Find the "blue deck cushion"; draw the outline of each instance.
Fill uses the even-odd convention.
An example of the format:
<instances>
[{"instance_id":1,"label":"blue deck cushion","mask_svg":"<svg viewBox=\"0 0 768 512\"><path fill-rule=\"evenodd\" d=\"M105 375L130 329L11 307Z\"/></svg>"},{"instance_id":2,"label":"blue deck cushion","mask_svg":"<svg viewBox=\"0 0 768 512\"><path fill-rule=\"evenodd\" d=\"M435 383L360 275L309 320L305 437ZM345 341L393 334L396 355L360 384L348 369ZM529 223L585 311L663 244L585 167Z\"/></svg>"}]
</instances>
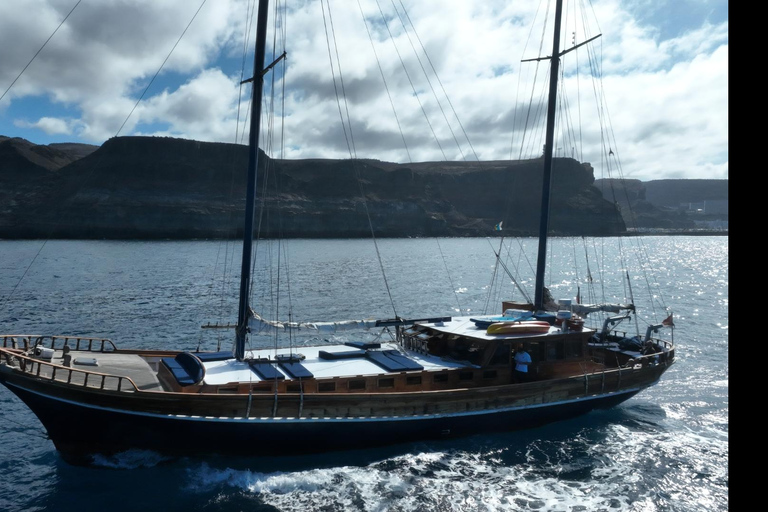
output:
<instances>
[{"instance_id":1,"label":"blue deck cushion","mask_svg":"<svg viewBox=\"0 0 768 512\"><path fill-rule=\"evenodd\" d=\"M218 352L194 352L193 354L199 359L203 362L221 361L234 358L233 352L229 351L220 351Z\"/></svg>"},{"instance_id":2,"label":"blue deck cushion","mask_svg":"<svg viewBox=\"0 0 768 512\"><path fill-rule=\"evenodd\" d=\"M345 342L344 345L357 348L358 349L368 350L373 349L380 348L382 344L375 342Z\"/></svg>"},{"instance_id":3,"label":"blue deck cushion","mask_svg":"<svg viewBox=\"0 0 768 512\"><path fill-rule=\"evenodd\" d=\"M396 372L416 370L423 370L423 367L414 361L406 357L401 355L395 351L366 351L366 357L373 362L388 371L392 372Z\"/></svg>"},{"instance_id":4,"label":"blue deck cushion","mask_svg":"<svg viewBox=\"0 0 768 512\"><path fill-rule=\"evenodd\" d=\"M395 350L391 350L383 352L388 357L396 361L405 366L407 370L423 370L424 367L413 360L403 355Z\"/></svg>"},{"instance_id":5,"label":"blue deck cushion","mask_svg":"<svg viewBox=\"0 0 768 512\"><path fill-rule=\"evenodd\" d=\"M266 380L284 379L286 377L270 363L266 361L253 360L255 361L249 361L249 366L261 379Z\"/></svg>"},{"instance_id":6,"label":"blue deck cushion","mask_svg":"<svg viewBox=\"0 0 768 512\"><path fill-rule=\"evenodd\" d=\"M306 378L312 378L313 374L305 367L301 363L295 362L280 362L279 365L282 369L292 377L297 379Z\"/></svg>"},{"instance_id":7,"label":"blue deck cushion","mask_svg":"<svg viewBox=\"0 0 768 512\"><path fill-rule=\"evenodd\" d=\"M205 369L201 361L194 355L188 352L178 353L175 358L162 358L162 362L170 371L178 383L182 386L193 385L202 381L205 375Z\"/></svg>"},{"instance_id":8,"label":"blue deck cushion","mask_svg":"<svg viewBox=\"0 0 768 512\"><path fill-rule=\"evenodd\" d=\"M354 350L338 352L328 352L321 349L318 354L320 359L329 360L335 360L365 357L366 353L364 350Z\"/></svg>"}]
</instances>

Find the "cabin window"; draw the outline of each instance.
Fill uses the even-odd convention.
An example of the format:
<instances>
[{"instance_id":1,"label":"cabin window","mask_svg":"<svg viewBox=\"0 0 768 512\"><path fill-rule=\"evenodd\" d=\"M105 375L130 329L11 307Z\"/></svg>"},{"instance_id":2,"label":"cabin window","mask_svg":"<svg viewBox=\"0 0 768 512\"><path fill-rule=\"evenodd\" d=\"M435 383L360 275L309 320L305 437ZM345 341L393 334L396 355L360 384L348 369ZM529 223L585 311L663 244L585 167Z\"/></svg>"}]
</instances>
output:
<instances>
[{"instance_id":1,"label":"cabin window","mask_svg":"<svg viewBox=\"0 0 768 512\"><path fill-rule=\"evenodd\" d=\"M459 376L459 380L463 381L472 380L474 376L474 372L470 371L463 371L465 372L460 372Z\"/></svg>"},{"instance_id":2,"label":"cabin window","mask_svg":"<svg viewBox=\"0 0 768 512\"><path fill-rule=\"evenodd\" d=\"M318 384L318 392L334 392L336 389L336 383L334 382L321 382L319 383Z\"/></svg>"},{"instance_id":3,"label":"cabin window","mask_svg":"<svg viewBox=\"0 0 768 512\"><path fill-rule=\"evenodd\" d=\"M366 381L362 379L358 379L356 380L350 380L348 383L348 389L351 390L364 390L366 387Z\"/></svg>"},{"instance_id":4,"label":"cabin window","mask_svg":"<svg viewBox=\"0 0 768 512\"><path fill-rule=\"evenodd\" d=\"M457 361L465 361L476 365L481 363L484 348L484 344L473 341L461 339L448 340L448 356Z\"/></svg>"},{"instance_id":5,"label":"cabin window","mask_svg":"<svg viewBox=\"0 0 768 512\"><path fill-rule=\"evenodd\" d=\"M499 344L496 349L492 358L490 362L491 365L508 365L510 362L510 345L506 344Z\"/></svg>"},{"instance_id":6,"label":"cabin window","mask_svg":"<svg viewBox=\"0 0 768 512\"><path fill-rule=\"evenodd\" d=\"M406 384L409 385L418 385L422 384L422 377L420 376L408 376L406 380Z\"/></svg>"},{"instance_id":7,"label":"cabin window","mask_svg":"<svg viewBox=\"0 0 768 512\"><path fill-rule=\"evenodd\" d=\"M448 380L448 374L446 373L440 373L442 374L437 374L433 376L433 381L434 383L438 383L447 382Z\"/></svg>"},{"instance_id":8,"label":"cabin window","mask_svg":"<svg viewBox=\"0 0 768 512\"><path fill-rule=\"evenodd\" d=\"M566 358L579 358L583 356L583 346L581 340L568 340L565 344Z\"/></svg>"},{"instance_id":9,"label":"cabin window","mask_svg":"<svg viewBox=\"0 0 768 512\"><path fill-rule=\"evenodd\" d=\"M301 387L299 383L288 383L286 386L286 391L288 392L292 392L296 393L297 392L301 392Z\"/></svg>"},{"instance_id":10,"label":"cabin window","mask_svg":"<svg viewBox=\"0 0 768 512\"><path fill-rule=\"evenodd\" d=\"M554 341L549 343L547 347L547 360L561 360L565 358L565 345L563 339L558 341Z\"/></svg>"},{"instance_id":11,"label":"cabin window","mask_svg":"<svg viewBox=\"0 0 768 512\"><path fill-rule=\"evenodd\" d=\"M394 378L382 378L378 380L378 384L379 388L393 388L394 386Z\"/></svg>"},{"instance_id":12,"label":"cabin window","mask_svg":"<svg viewBox=\"0 0 768 512\"><path fill-rule=\"evenodd\" d=\"M497 371L495 370L487 370L483 372L483 379L495 379L497 376Z\"/></svg>"}]
</instances>

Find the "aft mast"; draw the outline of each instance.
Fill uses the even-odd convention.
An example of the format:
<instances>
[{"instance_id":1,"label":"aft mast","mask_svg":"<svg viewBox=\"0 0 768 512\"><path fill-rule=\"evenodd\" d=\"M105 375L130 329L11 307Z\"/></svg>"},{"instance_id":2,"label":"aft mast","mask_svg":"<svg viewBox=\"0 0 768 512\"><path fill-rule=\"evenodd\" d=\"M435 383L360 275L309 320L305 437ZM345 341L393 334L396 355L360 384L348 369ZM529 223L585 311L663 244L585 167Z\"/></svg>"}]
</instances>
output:
<instances>
[{"instance_id":1,"label":"aft mast","mask_svg":"<svg viewBox=\"0 0 768 512\"><path fill-rule=\"evenodd\" d=\"M265 57L266 34L269 0L260 0L258 13L257 24L256 46L254 60L254 72L252 90L251 117L249 139L249 155L242 254L241 278L240 283L238 318L236 330L236 340L234 354L237 360L242 361L245 356L245 343L248 327L249 309L250 275L253 229L255 206L255 196L258 161L258 143L260 132L261 109L263 86L263 73Z\"/></svg>"},{"instance_id":2,"label":"aft mast","mask_svg":"<svg viewBox=\"0 0 768 512\"><path fill-rule=\"evenodd\" d=\"M557 0L556 7L551 65L550 81L547 116L546 137L544 152L544 164L539 235L534 305L534 310L544 310L544 304L543 293L546 261L548 228L549 224L551 184L553 156L554 124L555 120L557 93L557 82L560 59L559 51L562 8L562 0Z\"/></svg>"}]
</instances>

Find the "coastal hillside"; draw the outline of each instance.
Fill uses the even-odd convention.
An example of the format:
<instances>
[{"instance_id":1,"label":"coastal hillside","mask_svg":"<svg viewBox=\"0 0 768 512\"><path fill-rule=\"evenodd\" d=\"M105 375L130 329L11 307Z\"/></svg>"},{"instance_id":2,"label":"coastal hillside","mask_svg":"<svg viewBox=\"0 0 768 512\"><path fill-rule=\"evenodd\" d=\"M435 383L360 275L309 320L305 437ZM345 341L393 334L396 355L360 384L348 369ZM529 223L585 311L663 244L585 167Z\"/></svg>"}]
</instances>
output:
<instances>
[{"instance_id":1,"label":"coastal hillside","mask_svg":"<svg viewBox=\"0 0 768 512\"><path fill-rule=\"evenodd\" d=\"M246 146L157 137L117 137L99 146L76 144L35 145L23 139L0 137L0 238L219 238L241 236L244 194L244 170L248 159ZM256 226L260 237L368 237L372 229L380 237L431 236L485 236L494 234L494 227L502 220L505 234L526 236L538 233L538 198L542 177L542 160L478 162L431 162L400 164L370 160L271 160L261 153L257 186L265 195L258 208ZM617 208L596 185L591 166L569 158L556 159L553 183L551 231L559 235L610 235L626 233L626 225ZM685 219L678 219L675 229L693 225Z\"/></svg>"},{"instance_id":2,"label":"coastal hillside","mask_svg":"<svg viewBox=\"0 0 768 512\"><path fill-rule=\"evenodd\" d=\"M687 225L695 227L709 226L727 226L728 216L728 180L706 179L667 179L644 182L632 179L599 179L594 183L604 197L615 201L619 206L627 226L643 229L678 229Z\"/></svg>"}]
</instances>

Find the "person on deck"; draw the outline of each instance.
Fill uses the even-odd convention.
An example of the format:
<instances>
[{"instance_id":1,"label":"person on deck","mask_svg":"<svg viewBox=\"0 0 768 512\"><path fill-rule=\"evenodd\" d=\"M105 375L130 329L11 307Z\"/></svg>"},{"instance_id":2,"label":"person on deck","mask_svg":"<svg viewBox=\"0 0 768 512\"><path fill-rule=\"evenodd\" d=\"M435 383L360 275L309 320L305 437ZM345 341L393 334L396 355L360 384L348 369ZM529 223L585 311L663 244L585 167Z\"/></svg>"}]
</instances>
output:
<instances>
[{"instance_id":1,"label":"person on deck","mask_svg":"<svg viewBox=\"0 0 768 512\"><path fill-rule=\"evenodd\" d=\"M531 380L530 375L529 367L532 362L532 359L530 355L524 348L522 343L517 346L514 358L515 364L514 373L516 382L527 382Z\"/></svg>"}]
</instances>

